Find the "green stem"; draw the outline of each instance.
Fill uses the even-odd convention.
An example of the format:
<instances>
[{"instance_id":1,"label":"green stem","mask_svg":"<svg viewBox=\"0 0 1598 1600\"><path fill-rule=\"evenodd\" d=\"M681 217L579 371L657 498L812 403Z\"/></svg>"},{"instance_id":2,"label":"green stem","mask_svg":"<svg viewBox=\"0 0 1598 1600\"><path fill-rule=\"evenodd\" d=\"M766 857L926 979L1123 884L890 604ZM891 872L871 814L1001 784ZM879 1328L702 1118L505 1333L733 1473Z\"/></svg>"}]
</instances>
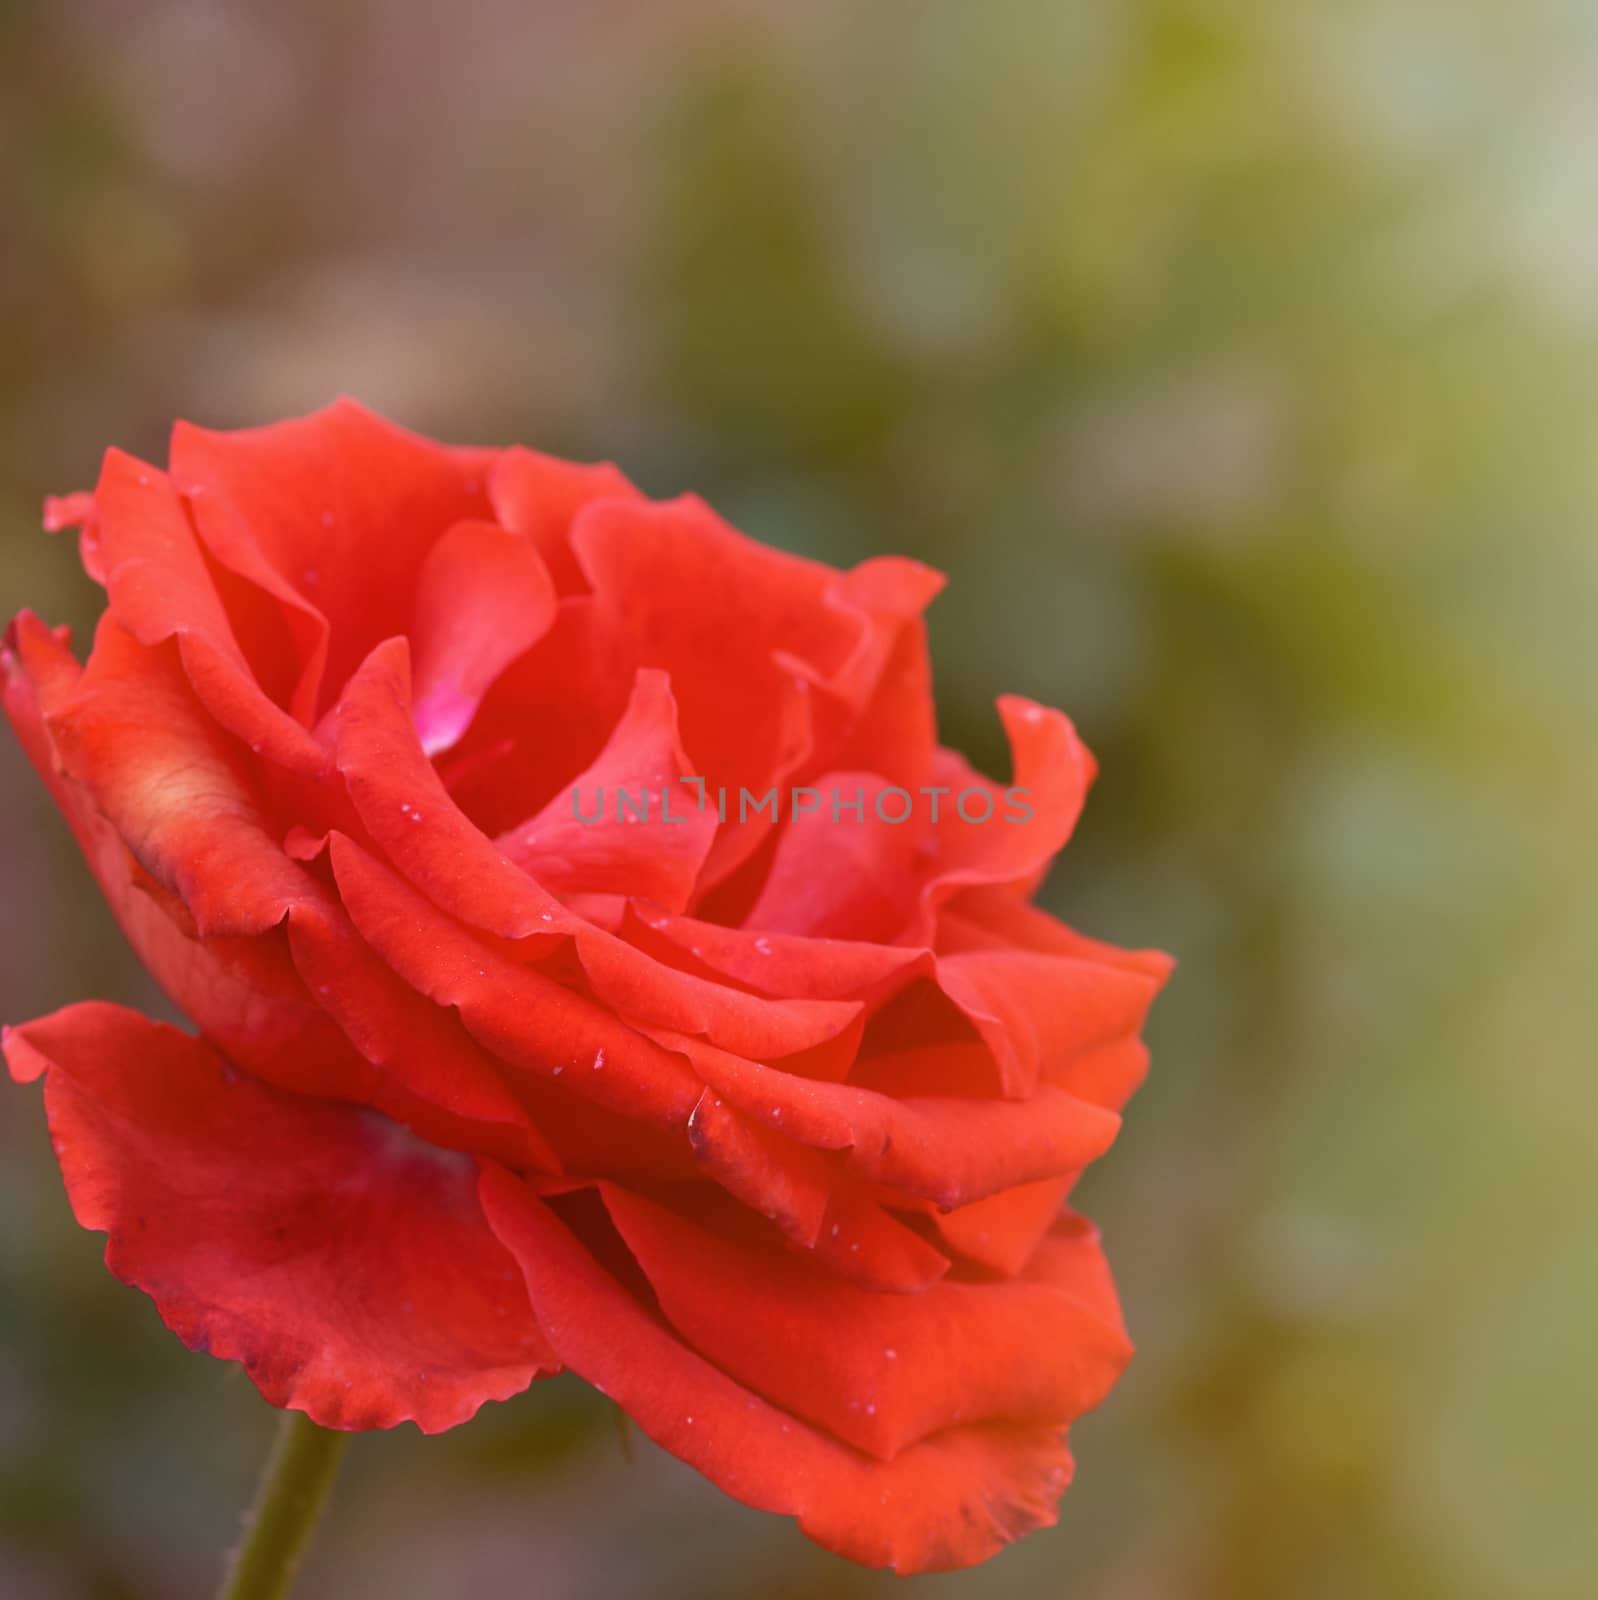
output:
<instances>
[{"instance_id":1,"label":"green stem","mask_svg":"<svg viewBox=\"0 0 1598 1600\"><path fill-rule=\"evenodd\" d=\"M304 1554L326 1505L349 1435L322 1429L300 1413L286 1412L248 1519L244 1540L236 1552L218 1600L280 1600L289 1593Z\"/></svg>"}]
</instances>

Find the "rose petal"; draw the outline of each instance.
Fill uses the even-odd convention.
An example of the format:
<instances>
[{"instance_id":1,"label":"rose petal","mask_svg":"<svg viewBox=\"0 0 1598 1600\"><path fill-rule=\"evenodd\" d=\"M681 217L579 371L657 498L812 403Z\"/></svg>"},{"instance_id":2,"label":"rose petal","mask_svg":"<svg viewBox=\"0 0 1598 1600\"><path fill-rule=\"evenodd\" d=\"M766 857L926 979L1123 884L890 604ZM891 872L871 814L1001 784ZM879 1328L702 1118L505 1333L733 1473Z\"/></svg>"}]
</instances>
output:
<instances>
[{"instance_id":1,"label":"rose petal","mask_svg":"<svg viewBox=\"0 0 1598 1600\"><path fill-rule=\"evenodd\" d=\"M869 769L890 784L915 792L930 779L936 741L931 669L922 612L944 585L943 575L914 562L894 557L869 560L843 576L838 599L865 610L874 619L875 650L867 671L859 672L854 683L847 732L828 762L841 769Z\"/></svg>"},{"instance_id":2,"label":"rose petal","mask_svg":"<svg viewBox=\"0 0 1598 1600\"><path fill-rule=\"evenodd\" d=\"M104 564L99 542L98 520L92 491L78 491L58 496L46 496L42 509L42 525L45 531L52 534L71 528L79 529L78 547L81 565L92 581L104 587L106 580Z\"/></svg>"},{"instance_id":3,"label":"rose petal","mask_svg":"<svg viewBox=\"0 0 1598 1600\"><path fill-rule=\"evenodd\" d=\"M944 906L939 916L938 949L952 953L970 949L1015 948L1095 962L1145 974L1163 985L1174 969L1174 959L1159 950L1125 949L1085 936L1046 911L1004 888L975 888L962 891Z\"/></svg>"},{"instance_id":4,"label":"rose petal","mask_svg":"<svg viewBox=\"0 0 1598 1600\"><path fill-rule=\"evenodd\" d=\"M1114 1295L1102 1296L1096 1233L1077 1222L1039 1251L1026 1277L979 1284L944 1281L915 1294L883 1294L843 1281L815 1262L726 1238L630 1191L607 1184L601 1190L607 1209L677 1333L718 1368L764 1397L882 1460L890 1460L909 1445L957 1422L999 1420L1068 1423L1103 1400L1131 1355Z\"/></svg>"},{"instance_id":5,"label":"rose petal","mask_svg":"<svg viewBox=\"0 0 1598 1600\"><path fill-rule=\"evenodd\" d=\"M176 637L185 670L200 701L215 720L271 760L313 776L327 771L330 756L301 724L271 700L258 683L234 633L233 626L184 505L167 475L113 449L107 453L96 493L96 533L112 614L137 641L151 647Z\"/></svg>"},{"instance_id":6,"label":"rose petal","mask_svg":"<svg viewBox=\"0 0 1598 1600\"><path fill-rule=\"evenodd\" d=\"M303 1411L322 1426L346 1429L386 1428L411 1419L426 1433L466 1422L486 1401L506 1399L559 1365L534 1320L515 1263L484 1223L472 1161L428 1148L373 1113L290 1096L235 1073L203 1042L114 1006L87 1003L7 1032L5 1047L14 1075L25 1080L48 1068L45 1093L51 1131L75 1215L84 1227L108 1233L107 1264L115 1275L152 1296L165 1322L189 1347L242 1363L269 1404Z\"/></svg>"},{"instance_id":7,"label":"rose petal","mask_svg":"<svg viewBox=\"0 0 1598 1600\"><path fill-rule=\"evenodd\" d=\"M66 771L84 786L143 867L180 898L203 934L240 935L257 933L280 922L291 905L315 892L303 868L286 857L250 793L243 766L246 755L208 717L169 649L144 647L107 612L102 618L88 664L72 693L47 717L53 744Z\"/></svg>"},{"instance_id":8,"label":"rose petal","mask_svg":"<svg viewBox=\"0 0 1598 1600\"><path fill-rule=\"evenodd\" d=\"M964 887L1011 883L1031 892L1074 829L1097 766L1066 716L1018 696L1001 696L997 705L1012 747L1013 783L1003 787L981 776L951 752L941 752L935 783L949 789L933 831L935 848L922 894L922 914L907 937L914 942L931 942L937 909ZM960 800L964 792L973 791L961 811ZM986 802L973 796L978 790L986 796Z\"/></svg>"},{"instance_id":9,"label":"rose petal","mask_svg":"<svg viewBox=\"0 0 1598 1600\"><path fill-rule=\"evenodd\" d=\"M520 1167L558 1173L562 1163L525 1109L502 1080L493 1059L475 1045L454 1017L405 986L363 941L340 909L331 906L297 909L289 920L288 941L295 965L310 990L366 1059L413 1098L446 1114L468 1132L469 1145ZM381 1088L373 1098L383 1104Z\"/></svg>"},{"instance_id":10,"label":"rose petal","mask_svg":"<svg viewBox=\"0 0 1598 1600\"><path fill-rule=\"evenodd\" d=\"M457 1007L469 1032L496 1056L521 1070L552 1078L564 1075L567 1089L602 1106L640 1119L683 1128L703 1088L683 1061L630 1029L606 1009L501 954L441 914L408 885L345 836L335 833L330 842L332 863L344 905L365 939L408 984L440 1005Z\"/></svg>"},{"instance_id":11,"label":"rose petal","mask_svg":"<svg viewBox=\"0 0 1598 1600\"><path fill-rule=\"evenodd\" d=\"M582 966L595 994L640 1026L692 1032L731 1052L772 1063L807 1055L806 1073L829 1077L845 1076L859 1042L863 1007L860 1002L770 998L749 994L654 962L622 939L598 931L579 930L574 938Z\"/></svg>"},{"instance_id":12,"label":"rose petal","mask_svg":"<svg viewBox=\"0 0 1598 1600\"><path fill-rule=\"evenodd\" d=\"M903 1451L892 1463L881 1463L810 1427L750 1393L681 1343L611 1277L532 1191L499 1168L485 1171L480 1192L492 1227L520 1262L540 1323L561 1360L617 1402L650 1437L747 1505L796 1517L803 1532L830 1550L867 1566L890 1566L902 1574L973 1566L1028 1531L1052 1523L1072 1466L1059 1428L1034 1424L981 1424L951 1428Z\"/></svg>"},{"instance_id":13,"label":"rose petal","mask_svg":"<svg viewBox=\"0 0 1598 1600\"><path fill-rule=\"evenodd\" d=\"M515 867L459 809L421 749L411 715L408 645L397 637L375 648L346 685L338 707L337 762L363 826L404 873L448 912L502 937L514 939L555 935L572 924L558 901Z\"/></svg>"},{"instance_id":14,"label":"rose petal","mask_svg":"<svg viewBox=\"0 0 1598 1600\"><path fill-rule=\"evenodd\" d=\"M766 787L791 761L779 708L807 693L774 659L775 652L785 651L825 671L836 670L847 658L863 632L860 616L824 606L822 597L835 575L824 566L762 546L738 533L700 502L690 497L667 503L600 502L585 509L572 531L572 543L614 639L632 653L637 665L665 669L677 696L684 745L695 754L710 785ZM736 598L737 626L729 626L728 604Z\"/></svg>"},{"instance_id":15,"label":"rose petal","mask_svg":"<svg viewBox=\"0 0 1598 1600\"><path fill-rule=\"evenodd\" d=\"M1060 1216L1062 1203L1074 1180L1068 1176L1018 1186L955 1209L933 1213L933 1222L944 1241L966 1259L1011 1276L1021 1273Z\"/></svg>"},{"instance_id":16,"label":"rose petal","mask_svg":"<svg viewBox=\"0 0 1598 1600\"><path fill-rule=\"evenodd\" d=\"M475 720L440 768L458 805L480 830L491 836L512 829L563 793L569 795L571 780L597 757L607 736L623 712L636 678L636 664L604 624L591 594L561 599L552 628L527 652L509 667L484 697Z\"/></svg>"},{"instance_id":17,"label":"rose petal","mask_svg":"<svg viewBox=\"0 0 1598 1600\"><path fill-rule=\"evenodd\" d=\"M170 474L181 492L190 497L200 534L221 564L282 598L297 612L311 611L325 620L325 662L313 700L325 705L378 641L403 631L410 620L417 579L429 548L455 523L485 516L485 481L496 454L452 450L400 428L347 399L309 416L257 429L217 433L180 422L173 432Z\"/></svg>"},{"instance_id":18,"label":"rose petal","mask_svg":"<svg viewBox=\"0 0 1598 1600\"><path fill-rule=\"evenodd\" d=\"M414 659L414 718L425 754L432 756L452 746L469 725L485 693L507 667L542 637L554 622L557 602L553 581L530 540L489 523L459 523L445 532L427 555L418 580L410 635Z\"/></svg>"},{"instance_id":19,"label":"rose petal","mask_svg":"<svg viewBox=\"0 0 1598 1600\"><path fill-rule=\"evenodd\" d=\"M1079 1054L1047 1070L1046 1076L1073 1095L1118 1113L1145 1079L1149 1063L1149 1050L1140 1038L1126 1037Z\"/></svg>"},{"instance_id":20,"label":"rose petal","mask_svg":"<svg viewBox=\"0 0 1598 1600\"><path fill-rule=\"evenodd\" d=\"M590 502L611 499L636 502L644 498L612 463L588 465L568 462L518 446L505 451L495 464L489 479L489 496L497 519L505 526L527 536L538 551L562 596L584 591L587 587L570 544L571 527L578 512Z\"/></svg>"},{"instance_id":21,"label":"rose petal","mask_svg":"<svg viewBox=\"0 0 1598 1600\"><path fill-rule=\"evenodd\" d=\"M691 917L673 915L654 907L634 907L628 936L652 954L677 964L687 955L709 976L724 978L768 995L827 999L883 1000L916 978L930 975L936 970L929 950L849 939L801 936L749 927L727 927Z\"/></svg>"},{"instance_id":22,"label":"rose petal","mask_svg":"<svg viewBox=\"0 0 1598 1600\"><path fill-rule=\"evenodd\" d=\"M25 610L8 626L0 653L0 678L3 682L6 711L23 749L63 810L63 783L44 718L67 700L81 678L83 669L73 655L62 633L52 631L34 613Z\"/></svg>"},{"instance_id":23,"label":"rose petal","mask_svg":"<svg viewBox=\"0 0 1598 1600\"><path fill-rule=\"evenodd\" d=\"M318 1044L338 1035L309 1002L281 944L248 939L215 939L203 945L191 935L192 923L180 903L138 866L112 824L93 807L85 790L63 772L50 735L47 718L69 700L83 672L62 643L31 615L23 614L10 631L16 649L4 654L5 706L24 748L69 823L120 926L159 984L180 1007L210 1030L229 1034L229 1048L316 1074L329 1094L357 1098L370 1091L375 1075L366 1062L345 1069L352 1052L318 1049Z\"/></svg>"},{"instance_id":24,"label":"rose petal","mask_svg":"<svg viewBox=\"0 0 1598 1600\"><path fill-rule=\"evenodd\" d=\"M55 533L87 524L95 515L95 498L92 491L78 491L60 495L48 495L43 502L42 524L46 532Z\"/></svg>"},{"instance_id":25,"label":"rose petal","mask_svg":"<svg viewBox=\"0 0 1598 1600\"><path fill-rule=\"evenodd\" d=\"M901 1293L923 1290L947 1273L949 1260L887 1211L863 1182L842 1168L835 1158L781 1136L780 1126L762 1127L707 1089L688 1122L688 1136L701 1166L731 1195L773 1221L794 1244L833 1271L874 1290Z\"/></svg>"},{"instance_id":26,"label":"rose petal","mask_svg":"<svg viewBox=\"0 0 1598 1600\"><path fill-rule=\"evenodd\" d=\"M1067 957L1012 950L985 950L938 958L938 984L970 1020L992 1052L998 1068L1000 1092L1008 1098L1026 1098L1034 1092L1044 1065L1058 1066L1072 1056L1138 1030L1159 987L1158 980L1142 972Z\"/></svg>"},{"instance_id":27,"label":"rose petal","mask_svg":"<svg viewBox=\"0 0 1598 1600\"><path fill-rule=\"evenodd\" d=\"M1002 1189L1079 1170L1107 1150L1119 1128L1119 1117L1048 1082L1027 1102L932 1096L898 1098L854 1085L799 1077L731 1054L704 1041L649 1029L656 1041L684 1055L707 1086L763 1126L779 1126L787 1137L822 1150L842 1151L849 1169L872 1182L953 1207Z\"/></svg>"},{"instance_id":28,"label":"rose petal","mask_svg":"<svg viewBox=\"0 0 1598 1600\"><path fill-rule=\"evenodd\" d=\"M883 780L868 772L835 771L817 778L803 798L795 791L794 809L805 808L782 828L763 890L743 921L748 929L820 938L890 941L907 920L913 904L916 833L913 814Z\"/></svg>"},{"instance_id":29,"label":"rose petal","mask_svg":"<svg viewBox=\"0 0 1598 1600\"><path fill-rule=\"evenodd\" d=\"M715 810L703 806L695 789L678 781L695 771L678 738L677 708L666 673L646 668L639 672L626 710L596 761L537 815L495 841L509 859L555 893L574 891L639 896L674 911L687 906L717 827Z\"/></svg>"}]
</instances>

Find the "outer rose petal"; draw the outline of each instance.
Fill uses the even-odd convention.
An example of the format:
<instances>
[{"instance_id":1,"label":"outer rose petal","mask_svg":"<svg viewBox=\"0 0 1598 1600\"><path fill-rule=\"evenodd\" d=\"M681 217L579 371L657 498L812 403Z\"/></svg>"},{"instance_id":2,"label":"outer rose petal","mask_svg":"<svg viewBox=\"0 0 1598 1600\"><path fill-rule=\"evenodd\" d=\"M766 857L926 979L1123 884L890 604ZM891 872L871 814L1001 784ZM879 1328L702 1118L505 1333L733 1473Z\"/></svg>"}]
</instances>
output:
<instances>
[{"instance_id":1,"label":"outer rose petal","mask_svg":"<svg viewBox=\"0 0 1598 1600\"><path fill-rule=\"evenodd\" d=\"M185 507L167 475L114 450L107 453L96 493L95 528L112 614L140 642L151 647L176 636L185 670L205 708L221 725L287 768L313 776L326 772L330 756L301 725L268 698L259 685L241 649Z\"/></svg>"},{"instance_id":2,"label":"outer rose petal","mask_svg":"<svg viewBox=\"0 0 1598 1600\"><path fill-rule=\"evenodd\" d=\"M976 888L963 891L944 907L939 919L939 949L954 952L971 949L1017 949L1081 959L1142 973L1163 984L1174 970L1174 959L1159 950L1125 949L1085 936L1051 914L1004 888Z\"/></svg>"},{"instance_id":3,"label":"outer rose petal","mask_svg":"<svg viewBox=\"0 0 1598 1600\"><path fill-rule=\"evenodd\" d=\"M1149 1061L1149 1047L1139 1038L1127 1037L1086 1052L1050 1070L1048 1079L1078 1097L1117 1112L1123 1107L1146 1077Z\"/></svg>"},{"instance_id":4,"label":"outer rose petal","mask_svg":"<svg viewBox=\"0 0 1598 1600\"><path fill-rule=\"evenodd\" d=\"M78 832L79 823L67 806L63 776L57 769L45 721L45 714L65 701L81 679L83 670L60 634L49 629L33 612L21 612L5 633L4 647L0 649L0 679L3 683L6 712L21 745L57 803Z\"/></svg>"},{"instance_id":5,"label":"outer rose petal","mask_svg":"<svg viewBox=\"0 0 1598 1600\"><path fill-rule=\"evenodd\" d=\"M284 855L250 793L240 764L248 755L206 716L167 648L142 647L106 612L87 666L71 695L45 716L65 771L82 783L144 868L181 898L202 934L256 934L280 922L290 906L315 890L303 869Z\"/></svg>"},{"instance_id":6,"label":"outer rose petal","mask_svg":"<svg viewBox=\"0 0 1598 1600\"><path fill-rule=\"evenodd\" d=\"M180 423L173 432L170 474L180 490L191 498L201 535L222 564L263 588L286 593L296 607L319 611L327 623L325 669L319 697L324 704L377 642L407 626L419 570L430 546L454 523L484 516L488 506L484 483L496 453L454 451L392 424L347 399L310 416L260 428L218 433Z\"/></svg>"},{"instance_id":7,"label":"outer rose petal","mask_svg":"<svg viewBox=\"0 0 1598 1600\"><path fill-rule=\"evenodd\" d=\"M821 596L836 575L828 568L756 543L737 533L700 501L687 497L667 504L605 502L586 508L573 529L572 543L615 641L639 664L668 671L679 703L684 743L694 754L708 783L764 788L791 768L794 751L785 748L780 705L809 693L774 658L782 650L825 671L834 671L847 659L863 632L863 616L823 606ZM728 597L737 597L738 626L729 626Z\"/></svg>"},{"instance_id":8,"label":"outer rose petal","mask_svg":"<svg viewBox=\"0 0 1598 1600\"><path fill-rule=\"evenodd\" d=\"M850 1560L907 1574L975 1565L1018 1537L1056 1521L1056 1502L1072 1474L1062 1429L1036 1424L980 1424L950 1428L902 1451L891 1463L879 1463L758 1398L681 1343L612 1278L529 1188L501 1169L487 1168L480 1186L485 1214L521 1266L541 1324L560 1360L622 1406L650 1437L747 1505L796 1517L807 1536Z\"/></svg>"},{"instance_id":9,"label":"outer rose petal","mask_svg":"<svg viewBox=\"0 0 1598 1600\"><path fill-rule=\"evenodd\" d=\"M527 536L542 557L563 596L587 589L570 544L571 526L579 510L594 500L616 499L637 502L644 498L611 462L590 465L567 462L518 446L503 452L490 474L489 496L497 518L506 527Z\"/></svg>"},{"instance_id":10,"label":"outer rose petal","mask_svg":"<svg viewBox=\"0 0 1598 1600\"><path fill-rule=\"evenodd\" d=\"M94 517L94 496L92 492L79 491L60 495L47 495L43 503L42 523L46 532L54 533L87 524Z\"/></svg>"},{"instance_id":11,"label":"outer rose petal","mask_svg":"<svg viewBox=\"0 0 1598 1600\"><path fill-rule=\"evenodd\" d=\"M504 1400L559 1366L532 1315L515 1264L484 1223L472 1160L426 1147L374 1113L291 1096L234 1073L204 1042L115 1006L85 1003L7 1032L4 1048L14 1076L25 1081L48 1069L45 1093L51 1131L75 1215L84 1227L108 1233L107 1264L116 1276L150 1293L166 1323L191 1348L241 1362L269 1404L303 1411L324 1427L382 1429L413 1419L424 1432L443 1431L468 1419L488 1400Z\"/></svg>"},{"instance_id":12,"label":"outer rose petal","mask_svg":"<svg viewBox=\"0 0 1598 1600\"><path fill-rule=\"evenodd\" d=\"M844 740L829 762L840 768L867 768L881 775L888 783L915 791L930 780L936 739L931 670L922 612L943 586L944 576L919 564L890 558L867 561L844 576L843 589L849 599L884 620L879 633L886 648Z\"/></svg>"},{"instance_id":13,"label":"outer rose petal","mask_svg":"<svg viewBox=\"0 0 1598 1600\"><path fill-rule=\"evenodd\" d=\"M1104 1297L1096 1234L1076 1221L1041 1250L1027 1277L980 1284L944 1281L916 1294L883 1294L843 1281L811 1262L726 1238L612 1184L601 1190L612 1219L655 1291L665 1316L686 1342L746 1386L872 1455L888 1461L911 1444L954 1423L1001 1419L1065 1424L1100 1403L1132 1354L1113 1294Z\"/></svg>"},{"instance_id":14,"label":"outer rose petal","mask_svg":"<svg viewBox=\"0 0 1598 1600\"><path fill-rule=\"evenodd\" d=\"M14 627L15 650L4 659L6 708L25 750L57 801L126 936L163 989L229 1057L282 1089L372 1105L442 1146L487 1150L520 1166L558 1166L526 1114L498 1080L494 1064L446 1025L446 1017L422 1017L429 1008L368 952L318 886L306 882L315 899L294 904L286 942L274 929L262 938L192 938L183 906L137 865L111 824L89 804L84 790L57 770L45 715L66 703L83 673L68 651L37 619L25 614Z\"/></svg>"},{"instance_id":15,"label":"outer rose petal","mask_svg":"<svg viewBox=\"0 0 1598 1600\"><path fill-rule=\"evenodd\" d=\"M876 780L914 789L926 779L937 744L922 612L944 585L943 575L905 557L875 557L846 572L835 574L822 592L824 608L857 619L857 643L836 670L828 671L786 648L773 654L778 665L808 685L815 766L874 773Z\"/></svg>"},{"instance_id":16,"label":"outer rose petal","mask_svg":"<svg viewBox=\"0 0 1598 1600\"><path fill-rule=\"evenodd\" d=\"M995 801L992 818L985 822L966 822L955 803L942 805L935 833L936 850L922 896L922 909L910 935L915 942L929 941L937 909L962 888L1011 883L1030 893L1073 832L1097 766L1066 716L1018 696L1001 696L997 705L1012 747L1013 787L1025 791L1024 802L1032 814L1019 821L1002 788L979 775L952 752L943 751L936 783L953 789L952 802L967 788L986 789ZM970 800L965 814L981 808Z\"/></svg>"},{"instance_id":17,"label":"outer rose petal","mask_svg":"<svg viewBox=\"0 0 1598 1600\"><path fill-rule=\"evenodd\" d=\"M1011 1099L1031 1095L1045 1066L1060 1066L1075 1055L1138 1030L1160 983L1148 974L1084 960L1019 951L977 951L938 959L938 983L971 1021L992 1052L998 1066L1001 1092Z\"/></svg>"}]
</instances>

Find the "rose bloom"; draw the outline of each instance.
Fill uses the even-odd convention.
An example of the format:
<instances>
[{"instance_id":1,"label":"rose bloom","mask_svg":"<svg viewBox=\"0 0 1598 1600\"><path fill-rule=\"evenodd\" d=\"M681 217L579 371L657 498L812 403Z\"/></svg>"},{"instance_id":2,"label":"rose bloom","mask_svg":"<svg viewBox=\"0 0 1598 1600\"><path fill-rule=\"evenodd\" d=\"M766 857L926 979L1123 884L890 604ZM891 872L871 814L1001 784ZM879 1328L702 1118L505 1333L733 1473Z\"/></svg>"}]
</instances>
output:
<instances>
[{"instance_id":1,"label":"rose bloom","mask_svg":"<svg viewBox=\"0 0 1598 1600\"><path fill-rule=\"evenodd\" d=\"M1076 820L1094 765L1065 716L1016 697L998 704L1013 752L1010 786L983 777L937 741L922 613L941 581L918 563L885 557L843 572L752 543L694 498L651 502L611 466L574 465L529 451L445 448L343 402L307 419L231 434L178 425L165 472L112 450L94 492L47 503L49 527L80 526L82 563L108 599L83 666L65 636L24 611L5 637L5 708L134 948L199 1036L93 1001L8 1030L4 1051L17 1080L43 1079L50 1131L77 1220L108 1235L107 1266L149 1295L185 1345L242 1364L267 1401L334 1429L447 1428L565 1368L610 1397L652 1438L745 1504L795 1517L809 1537L855 1561L911 1572L971 1565L1054 1517L1072 1468L1066 1426L1105 1397L1131 1353L1097 1231L1063 1204L1079 1173L1109 1146L1147 1060L1138 1032L1169 961L1092 942L1028 903ZM717 790L779 800L721 820ZM618 790L658 801L647 818L610 804ZM794 815L797 787L827 797Z\"/></svg>"}]
</instances>

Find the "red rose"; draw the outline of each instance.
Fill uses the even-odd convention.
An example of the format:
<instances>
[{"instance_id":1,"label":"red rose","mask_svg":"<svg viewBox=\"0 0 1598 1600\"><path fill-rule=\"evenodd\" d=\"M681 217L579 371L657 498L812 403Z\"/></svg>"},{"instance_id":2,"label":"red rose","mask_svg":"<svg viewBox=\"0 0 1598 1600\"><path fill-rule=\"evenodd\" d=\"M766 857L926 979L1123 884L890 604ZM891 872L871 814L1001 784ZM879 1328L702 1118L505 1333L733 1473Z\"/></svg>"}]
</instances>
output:
<instances>
[{"instance_id":1,"label":"red rose","mask_svg":"<svg viewBox=\"0 0 1598 1600\"><path fill-rule=\"evenodd\" d=\"M450 1427L565 1366L610 1396L653 1438L747 1504L796 1516L810 1537L855 1560L907 1572L970 1565L1053 1516L1071 1468L1064 1427L1104 1397L1130 1353L1095 1229L1061 1205L1079 1171L1107 1148L1146 1063L1138 1029L1169 963L1089 941L1027 903L1076 819L1093 766L1066 717L1016 698L1001 702L1015 778L1001 789L936 742L921 614L939 580L914 562L882 558L843 573L751 543L695 499L651 503L611 467L431 444L346 403L303 421L227 435L179 425L166 472L112 451L94 494L50 503L51 526L82 524L82 560L109 597L86 665L30 613L13 623L4 660L6 709L131 941L201 1037L93 1002L11 1029L5 1049L14 1077L44 1081L50 1127L76 1217L107 1235L110 1270L148 1293L185 1344L243 1364L267 1400L333 1428Z\"/></svg>"}]
</instances>

